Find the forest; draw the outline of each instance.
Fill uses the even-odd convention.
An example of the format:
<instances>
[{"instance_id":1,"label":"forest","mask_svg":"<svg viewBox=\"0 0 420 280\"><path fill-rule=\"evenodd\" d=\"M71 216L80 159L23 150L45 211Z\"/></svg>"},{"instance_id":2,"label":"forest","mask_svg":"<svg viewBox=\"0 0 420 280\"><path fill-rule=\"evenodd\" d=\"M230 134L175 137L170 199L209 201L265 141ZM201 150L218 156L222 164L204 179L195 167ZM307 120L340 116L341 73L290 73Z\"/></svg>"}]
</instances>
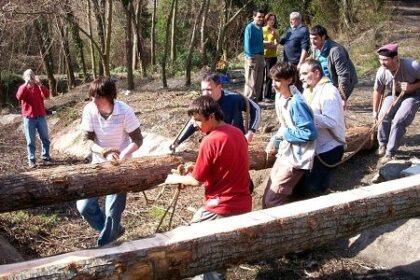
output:
<instances>
[{"instance_id":1,"label":"forest","mask_svg":"<svg viewBox=\"0 0 420 280\"><path fill-rule=\"evenodd\" d=\"M0 97L1 106L11 103L17 86L22 82L21 73L26 69L31 68L42 77L54 96L100 75L113 75L126 77L128 90L135 89L134 79L150 78L160 79L164 89L168 87L167 78L173 76L185 76L185 86L191 85L191 73L205 67L214 70L219 60L226 61L232 68L239 61L243 50L243 31L247 23L252 20L252 11L258 9L272 12L277 15L280 34L288 27L289 15L291 11L298 11L302 14L306 25L322 24L333 34L349 38L376 25L386 14L383 0L289 0L279 1L257 0L221 0L217 1L203 0L84 0L77 1L37 0L32 1L20 0L7 1L1 0L1 10L0 35Z\"/></svg>"}]
</instances>

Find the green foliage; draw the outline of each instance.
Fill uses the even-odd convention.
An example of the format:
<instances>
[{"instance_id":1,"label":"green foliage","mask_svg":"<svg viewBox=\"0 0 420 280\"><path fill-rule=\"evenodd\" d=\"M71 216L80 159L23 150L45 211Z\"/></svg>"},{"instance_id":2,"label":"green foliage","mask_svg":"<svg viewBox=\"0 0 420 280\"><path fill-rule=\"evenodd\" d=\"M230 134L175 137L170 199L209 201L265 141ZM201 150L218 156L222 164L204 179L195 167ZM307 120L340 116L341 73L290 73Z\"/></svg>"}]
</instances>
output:
<instances>
[{"instance_id":1,"label":"green foliage","mask_svg":"<svg viewBox=\"0 0 420 280\"><path fill-rule=\"evenodd\" d=\"M6 71L2 71L0 85L2 90L1 91L3 96L0 97L2 101L8 104L8 103L12 103L16 102L15 98L14 97L17 90L20 84L24 83L24 82L23 78L19 75Z\"/></svg>"},{"instance_id":2,"label":"green foliage","mask_svg":"<svg viewBox=\"0 0 420 280\"><path fill-rule=\"evenodd\" d=\"M61 120L63 120L66 124L71 123L76 120L80 118L80 111L72 107L63 107L57 110L57 117Z\"/></svg>"},{"instance_id":3,"label":"green foliage","mask_svg":"<svg viewBox=\"0 0 420 280\"><path fill-rule=\"evenodd\" d=\"M115 67L115 68L111 70L111 73L127 73L127 67L125 66L119 66Z\"/></svg>"}]
</instances>

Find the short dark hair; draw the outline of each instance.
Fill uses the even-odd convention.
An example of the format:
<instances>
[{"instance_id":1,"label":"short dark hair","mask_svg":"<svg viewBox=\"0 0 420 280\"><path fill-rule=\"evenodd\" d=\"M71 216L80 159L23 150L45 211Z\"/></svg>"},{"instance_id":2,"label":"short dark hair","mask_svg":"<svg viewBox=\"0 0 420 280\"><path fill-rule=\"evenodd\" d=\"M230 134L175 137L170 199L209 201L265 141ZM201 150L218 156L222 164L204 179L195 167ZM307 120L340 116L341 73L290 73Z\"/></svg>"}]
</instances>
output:
<instances>
[{"instance_id":1,"label":"short dark hair","mask_svg":"<svg viewBox=\"0 0 420 280\"><path fill-rule=\"evenodd\" d=\"M201 96L197 98L190 104L190 105L188 109L188 116L192 116L196 114L199 114L204 116L206 120L207 120L212 113L217 121L222 121L223 119L223 113L218 103L215 101L209 96Z\"/></svg>"},{"instance_id":2,"label":"short dark hair","mask_svg":"<svg viewBox=\"0 0 420 280\"><path fill-rule=\"evenodd\" d=\"M91 83L89 89L89 96L92 97L100 96L101 97L105 97L110 103L114 104L114 100L117 96L117 92L115 83L111 78L107 77L98 77L97 79L92 82Z\"/></svg>"},{"instance_id":3,"label":"short dark hair","mask_svg":"<svg viewBox=\"0 0 420 280\"><path fill-rule=\"evenodd\" d=\"M324 76L323 70L321 65L319 61L315 59L311 58L307 58L303 63L302 65L306 64L307 65L311 68L310 69L312 72L318 70L320 73L321 77Z\"/></svg>"},{"instance_id":4,"label":"short dark hair","mask_svg":"<svg viewBox=\"0 0 420 280\"><path fill-rule=\"evenodd\" d=\"M377 50L377 54L383 56L391 58L393 58L397 56L398 56L398 52L397 51L393 51L386 49L382 49L378 51Z\"/></svg>"},{"instance_id":5,"label":"short dark hair","mask_svg":"<svg viewBox=\"0 0 420 280\"><path fill-rule=\"evenodd\" d=\"M217 73L208 73L203 76L202 81L207 82L213 81L215 84L219 85L221 84L220 77Z\"/></svg>"},{"instance_id":6,"label":"short dark hair","mask_svg":"<svg viewBox=\"0 0 420 280\"><path fill-rule=\"evenodd\" d=\"M317 35L321 37L325 36L326 39L330 39L329 38L326 28L320 25L314 25L310 30L310 35Z\"/></svg>"},{"instance_id":7,"label":"short dark hair","mask_svg":"<svg viewBox=\"0 0 420 280\"><path fill-rule=\"evenodd\" d=\"M290 84L294 84L297 79L297 74L298 74L296 66L288 62L277 62L270 70L270 75L273 80L286 79L292 78L292 83Z\"/></svg>"},{"instance_id":8,"label":"short dark hair","mask_svg":"<svg viewBox=\"0 0 420 280\"><path fill-rule=\"evenodd\" d=\"M265 14L266 13L265 10L261 9L254 9L253 12L253 16L255 16L259 13Z\"/></svg>"}]
</instances>

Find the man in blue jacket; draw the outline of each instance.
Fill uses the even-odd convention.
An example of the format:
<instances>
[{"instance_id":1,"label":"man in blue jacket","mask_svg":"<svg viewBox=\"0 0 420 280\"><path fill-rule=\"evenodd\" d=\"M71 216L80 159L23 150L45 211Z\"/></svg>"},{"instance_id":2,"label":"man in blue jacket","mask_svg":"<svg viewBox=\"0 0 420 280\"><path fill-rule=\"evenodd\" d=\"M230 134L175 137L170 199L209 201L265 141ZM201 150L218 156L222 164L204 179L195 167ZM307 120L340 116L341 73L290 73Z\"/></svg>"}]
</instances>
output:
<instances>
[{"instance_id":1,"label":"man in blue jacket","mask_svg":"<svg viewBox=\"0 0 420 280\"><path fill-rule=\"evenodd\" d=\"M243 132L248 143L252 141L254 133L255 133L259 126L261 118L261 109L255 102L237 93L227 91L222 88L219 75L215 74L208 74L203 77L201 84L202 95L207 95L213 98L220 106L224 116L224 122L232 125L238 128ZM171 150L173 150L192 135L198 129L191 120L184 126L183 129L170 147ZM246 112L246 118L245 123L243 117L242 112Z\"/></svg>"},{"instance_id":2,"label":"man in blue jacket","mask_svg":"<svg viewBox=\"0 0 420 280\"><path fill-rule=\"evenodd\" d=\"M308 55L309 47L310 49L309 33L308 28L302 24L302 15L298 12L292 12L290 15L290 26L284 35L280 39L280 44L284 45L283 53L284 61L289 62L296 66L298 69Z\"/></svg>"}]
</instances>

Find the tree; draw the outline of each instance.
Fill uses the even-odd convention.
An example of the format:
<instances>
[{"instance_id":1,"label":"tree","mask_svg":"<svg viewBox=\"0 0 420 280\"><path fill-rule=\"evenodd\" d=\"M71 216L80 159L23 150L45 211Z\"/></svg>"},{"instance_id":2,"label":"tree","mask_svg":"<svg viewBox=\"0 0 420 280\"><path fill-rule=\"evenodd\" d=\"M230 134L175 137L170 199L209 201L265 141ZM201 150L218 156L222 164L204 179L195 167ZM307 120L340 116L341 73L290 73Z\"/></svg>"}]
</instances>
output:
<instances>
[{"instance_id":1,"label":"tree","mask_svg":"<svg viewBox=\"0 0 420 280\"><path fill-rule=\"evenodd\" d=\"M151 50L151 63L152 65L156 65L156 25L157 17L156 19L157 11L157 0L153 0L152 22L151 29L151 40L150 44Z\"/></svg>"},{"instance_id":2,"label":"tree","mask_svg":"<svg viewBox=\"0 0 420 280\"><path fill-rule=\"evenodd\" d=\"M62 18L55 16L56 21L56 25L60 35L61 46L64 53L64 59L68 81L68 87L70 88L74 88L76 84L73 66L71 58L70 51L68 36L68 26L64 23Z\"/></svg>"},{"instance_id":3,"label":"tree","mask_svg":"<svg viewBox=\"0 0 420 280\"><path fill-rule=\"evenodd\" d=\"M207 47L208 39L209 39L206 35L206 28L208 13L210 4L210 0L203 0L205 1L205 5L201 22L200 31L200 46L201 62L203 66L208 64L207 53L206 49Z\"/></svg>"},{"instance_id":4,"label":"tree","mask_svg":"<svg viewBox=\"0 0 420 280\"><path fill-rule=\"evenodd\" d=\"M196 16L194 22L192 29L190 41L187 58L186 61L186 78L185 85L190 87L191 83L191 65L192 55L194 51L195 44L196 38L197 28L199 24L202 17L205 6L207 1L202 1L200 7L199 11Z\"/></svg>"},{"instance_id":5,"label":"tree","mask_svg":"<svg viewBox=\"0 0 420 280\"><path fill-rule=\"evenodd\" d=\"M127 89L130 90L134 89L134 83L132 63L133 59L133 54L132 50L133 46L132 39L133 32L132 31L132 19L134 11L132 0L121 0L122 3L125 15L125 24L124 28L125 34L126 64L127 72Z\"/></svg>"},{"instance_id":6,"label":"tree","mask_svg":"<svg viewBox=\"0 0 420 280\"><path fill-rule=\"evenodd\" d=\"M178 4L178 0L173 0L175 1L172 15L171 34L171 40L170 55L170 59L172 63L175 63L176 59L176 46L177 46L176 42L176 38L175 34L177 30L177 24Z\"/></svg>"},{"instance_id":7,"label":"tree","mask_svg":"<svg viewBox=\"0 0 420 280\"><path fill-rule=\"evenodd\" d=\"M161 72L162 84L163 88L167 88L169 86L167 85L166 68L167 57L169 46L169 42L170 28L174 7L174 5L176 0L171 0L171 4L170 9L168 14L168 18L166 22L165 38L164 49L164 53L162 58L161 59Z\"/></svg>"},{"instance_id":8,"label":"tree","mask_svg":"<svg viewBox=\"0 0 420 280\"><path fill-rule=\"evenodd\" d=\"M34 28L35 26L35 34L38 42L40 53L44 66L46 72L48 77L49 84L49 88L52 96L57 96L56 80L54 76L54 71L52 51L52 45L50 33L47 21L44 16L40 15L35 21Z\"/></svg>"}]
</instances>

